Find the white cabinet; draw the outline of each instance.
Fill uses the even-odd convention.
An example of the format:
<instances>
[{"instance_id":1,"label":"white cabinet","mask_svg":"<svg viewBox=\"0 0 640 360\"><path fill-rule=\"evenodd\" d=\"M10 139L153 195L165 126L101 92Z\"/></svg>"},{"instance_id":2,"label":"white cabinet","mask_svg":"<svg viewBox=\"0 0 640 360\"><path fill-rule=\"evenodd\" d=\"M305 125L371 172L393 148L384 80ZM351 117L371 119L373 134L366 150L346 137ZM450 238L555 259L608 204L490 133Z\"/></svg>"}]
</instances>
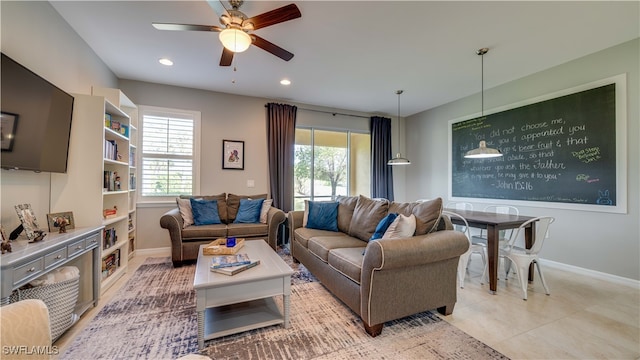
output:
<instances>
[{"instance_id":1,"label":"white cabinet","mask_svg":"<svg viewBox=\"0 0 640 360\"><path fill-rule=\"evenodd\" d=\"M135 145L137 114L136 106L119 90L94 88L91 95L75 95L74 110L67 174L52 174L52 211L73 211L76 226L104 226L101 247L101 291L103 292L126 272L130 246L130 239L135 239L135 191L131 186L130 175L136 171L131 169L130 154L135 151Z\"/></svg>"}]
</instances>

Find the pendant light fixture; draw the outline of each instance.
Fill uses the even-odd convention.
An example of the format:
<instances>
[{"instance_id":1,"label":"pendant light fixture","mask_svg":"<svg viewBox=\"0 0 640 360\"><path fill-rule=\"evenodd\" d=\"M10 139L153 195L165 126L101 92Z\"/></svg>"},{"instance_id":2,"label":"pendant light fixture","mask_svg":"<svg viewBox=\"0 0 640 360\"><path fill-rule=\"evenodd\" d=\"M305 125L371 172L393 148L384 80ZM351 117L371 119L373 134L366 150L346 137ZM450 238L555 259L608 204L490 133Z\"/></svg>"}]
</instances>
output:
<instances>
[{"instance_id":1,"label":"pendant light fixture","mask_svg":"<svg viewBox=\"0 0 640 360\"><path fill-rule=\"evenodd\" d=\"M406 158L402 157L400 152L398 152L396 156L388 161L387 165L409 165L410 161ZM397 90L396 93L398 96L398 113L397 117L398 121L398 126L400 123L400 96L403 92L403 90Z\"/></svg>"},{"instance_id":2,"label":"pendant light fixture","mask_svg":"<svg viewBox=\"0 0 640 360\"><path fill-rule=\"evenodd\" d=\"M485 158L500 157L504 155L497 149L490 148L486 147L486 143L483 139L479 144L478 148L469 151L463 156L466 158ZM489 50L489 48L482 48L476 51L477 55L481 56L481 117L483 116L484 108L484 68L483 64L484 56Z\"/></svg>"}]
</instances>

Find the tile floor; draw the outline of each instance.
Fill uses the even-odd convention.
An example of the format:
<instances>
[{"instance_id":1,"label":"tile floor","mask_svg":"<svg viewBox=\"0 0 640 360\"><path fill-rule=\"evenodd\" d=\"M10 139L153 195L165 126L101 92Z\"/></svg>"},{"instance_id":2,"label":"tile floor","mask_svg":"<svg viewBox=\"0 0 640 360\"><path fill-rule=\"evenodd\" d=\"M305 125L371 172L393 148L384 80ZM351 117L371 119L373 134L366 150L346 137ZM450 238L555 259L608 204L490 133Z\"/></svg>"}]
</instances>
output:
<instances>
[{"instance_id":1,"label":"tile floor","mask_svg":"<svg viewBox=\"0 0 640 360\"><path fill-rule=\"evenodd\" d=\"M450 323L513 359L640 359L640 289L616 284L548 267L542 268L552 294L547 297L538 278L529 287L528 300L524 302L517 278L499 279L496 295L488 294L488 285L481 285L481 259L473 257L465 281L465 289L458 289L458 301L452 315L442 317ZM100 299L99 306L86 312L78 323L61 337L55 344L62 351L110 299L144 261L145 257L138 256L129 260L129 271L110 288Z\"/></svg>"},{"instance_id":2,"label":"tile floor","mask_svg":"<svg viewBox=\"0 0 640 360\"><path fill-rule=\"evenodd\" d=\"M442 317L450 323L513 359L640 359L640 289L617 284L561 270L542 266L551 294L547 296L536 271L536 280L528 285L528 300L524 302L518 280L512 273L506 281L503 274L499 280L496 295L488 294L488 285L481 285L482 263L479 257L474 256L467 272L464 289L458 289L458 301L452 315Z\"/></svg>"}]
</instances>

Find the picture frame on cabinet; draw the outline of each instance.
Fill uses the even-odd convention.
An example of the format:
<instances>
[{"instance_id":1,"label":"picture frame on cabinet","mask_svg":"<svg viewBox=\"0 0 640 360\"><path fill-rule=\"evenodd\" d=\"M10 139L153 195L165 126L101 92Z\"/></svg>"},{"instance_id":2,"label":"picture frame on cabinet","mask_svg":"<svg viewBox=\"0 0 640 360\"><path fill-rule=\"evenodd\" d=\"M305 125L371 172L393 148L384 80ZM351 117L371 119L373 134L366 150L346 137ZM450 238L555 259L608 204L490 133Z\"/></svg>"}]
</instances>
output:
<instances>
[{"instance_id":1,"label":"picture frame on cabinet","mask_svg":"<svg viewBox=\"0 0 640 360\"><path fill-rule=\"evenodd\" d=\"M230 140L223 140L222 165L222 169L244 170L244 141Z\"/></svg>"},{"instance_id":2,"label":"picture frame on cabinet","mask_svg":"<svg viewBox=\"0 0 640 360\"><path fill-rule=\"evenodd\" d=\"M67 211L68 212L53 213L47 214L47 219L49 232L58 232L60 228L60 218L66 220L65 230L75 229L75 223L73 215L73 212Z\"/></svg>"},{"instance_id":3,"label":"picture frame on cabinet","mask_svg":"<svg viewBox=\"0 0 640 360\"><path fill-rule=\"evenodd\" d=\"M30 204L20 204L15 206L16 211L23 227L27 237L30 240L34 240L39 234L35 232L39 229L38 223Z\"/></svg>"},{"instance_id":4,"label":"picture frame on cabinet","mask_svg":"<svg viewBox=\"0 0 640 360\"><path fill-rule=\"evenodd\" d=\"M14 142L18 119L19 116L16 114L5 112L1 112L0 129L1 151L11 152L13 148Z\"/></svg>"}]
</instances>

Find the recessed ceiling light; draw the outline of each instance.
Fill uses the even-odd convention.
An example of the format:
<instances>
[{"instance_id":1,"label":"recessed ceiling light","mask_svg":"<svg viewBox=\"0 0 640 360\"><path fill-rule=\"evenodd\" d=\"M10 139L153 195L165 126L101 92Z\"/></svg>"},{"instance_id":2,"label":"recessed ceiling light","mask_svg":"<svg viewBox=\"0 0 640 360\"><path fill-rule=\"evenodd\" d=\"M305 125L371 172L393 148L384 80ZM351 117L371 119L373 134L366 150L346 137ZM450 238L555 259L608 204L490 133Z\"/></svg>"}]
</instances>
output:
<instances>
[{"instance_id":1,"label":"recessed ceiling light","mask_svg":"<svg viewBox=\"0 0 640 360\"><path fill-rule=\"evenodd\" d=\"M159 62L160 63L166 66L172 66L173 64L173 63L170 59L166 58L162 58L158 60Z\"/></svg>"},{"instance_id":2,"label":"recessed ceiling light","mask_svg":"<svg viewBox=\"0 0 640 360\"><path fill-rule=\"evenodd\" d=\"M290 85L291 83L291 81L287 79L282 79L280 82L281 85Z\"/></svg>"}]
</instances>

